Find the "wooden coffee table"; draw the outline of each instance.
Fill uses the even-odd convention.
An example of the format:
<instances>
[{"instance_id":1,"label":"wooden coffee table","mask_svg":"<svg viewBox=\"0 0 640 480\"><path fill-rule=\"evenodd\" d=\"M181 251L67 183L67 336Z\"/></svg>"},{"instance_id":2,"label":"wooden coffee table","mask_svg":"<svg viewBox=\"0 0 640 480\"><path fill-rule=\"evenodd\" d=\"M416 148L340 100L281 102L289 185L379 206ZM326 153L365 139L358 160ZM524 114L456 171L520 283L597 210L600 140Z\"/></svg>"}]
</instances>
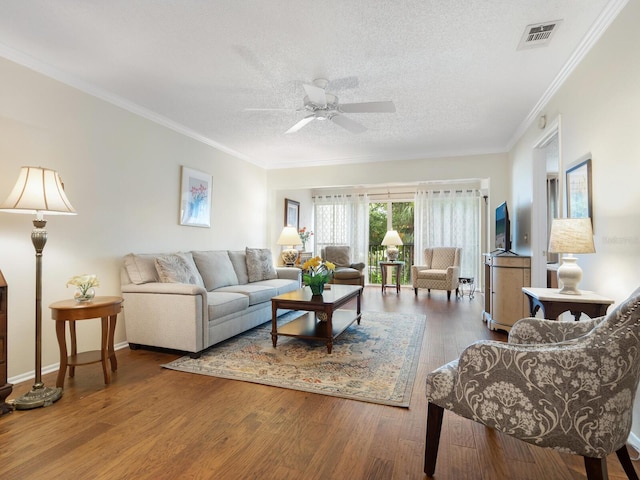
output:
<instances>
[{"instance_id":1,"label":"wooden coffee table","mask_svg":"<svg viewBox=\"0 0 640 480\"><path fill-rule=\"evenodd\" d=\"M276 347L278 335L317 340L326 341L328 354L332 353L333 340L346 330L354 321L360 324L361 316L361 286L341 285L332 284L329 290L325 289L322 296L312 296L310 288L306 287L290 292L272 298L272 330L271 335L274 348ZM277 309L286 309L310 312L294 320L278 327L277 322ZM357 298L357 310L337 310L353 298Z\"/></svg>"}]
</instances>

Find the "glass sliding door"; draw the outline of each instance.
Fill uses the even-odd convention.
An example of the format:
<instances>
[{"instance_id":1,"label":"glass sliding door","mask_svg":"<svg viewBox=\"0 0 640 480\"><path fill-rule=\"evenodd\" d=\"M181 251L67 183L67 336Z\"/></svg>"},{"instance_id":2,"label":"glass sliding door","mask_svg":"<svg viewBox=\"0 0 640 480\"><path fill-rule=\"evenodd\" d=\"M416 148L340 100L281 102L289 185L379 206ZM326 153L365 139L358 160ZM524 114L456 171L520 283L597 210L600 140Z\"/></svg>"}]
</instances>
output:
<instances>
[{"instance_id":1,"label":"glass sliding door","mask_svg":"<svg viewBox=\"0 0 640 480\"><path fill-rule=\"evenodd\" d=\"M405 266L402 270L401 284L410 284L410 268L413 263L414 217L414 203L410 201L393 201L389 200L384 202L369 202L369 231L368 282L374 284L381 284L381 273L378 262L386 260L386 247L381 245L384 236L388 230L396 230L403 241L403 245L398 246L399 252L398 260L405 262Z\"/></svg>"}]
</instances>

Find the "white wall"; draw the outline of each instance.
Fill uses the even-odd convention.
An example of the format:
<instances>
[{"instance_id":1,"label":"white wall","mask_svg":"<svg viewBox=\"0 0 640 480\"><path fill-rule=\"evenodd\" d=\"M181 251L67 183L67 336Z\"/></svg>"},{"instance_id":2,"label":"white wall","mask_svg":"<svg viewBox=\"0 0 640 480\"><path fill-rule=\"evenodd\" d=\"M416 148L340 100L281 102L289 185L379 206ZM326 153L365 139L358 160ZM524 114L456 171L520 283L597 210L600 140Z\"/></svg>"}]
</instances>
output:
<instances>
[{"instance_id":1,"label":"white wall","mask_svg":"<svg viewBox=\"0 0 640 480\"><path fill-rule=\"evenodd\" d=\"M637 53L640 49L640 32L637 27L637 21L640 17L640 0L631 0L545 108L546 118L554 118L561 114L561 155L564 166L562 177L568 165L590 152L592 156L593 193L593 219L596 254L578 256L584 275L580 287L608 296L620 302L640 285L640 189L637 182L640 177L640 143L639 139L640 97L640 64ZM512 161L513 204L520 208L527 208L531 201L532 146L541 133L536 127L531 127L523 136L510 154ZM640 402L637 398L633 432L640 437ZM524 225L522 229L531 229L532 225Z\"/></svg>"},{"instance_id":2,"label":"white wall","mask_svg":"<svg viewBox=\"0 0 640 480\"><path fill-rule=\"evenodd\" d=\"M248 245L265 246L267 233L266 174L264 170L1 58L0 61L0 203L10 193L22 165L35 165L58 170L65 184L65 190L78 216L46 216L49 238L43 258L43 367L59 361L58 347L48 305L55 301L72 297L73 290L65 288L66 281L75 274L96 273L101 283L97 295L116 295L120 293L119 270L122 256L130 252L157 252L198 249L243 248ZM35 253L30 240L32 216L0 213L0 267L8 283L8 377L14 377L34 370L35 329L34 314L35 282ZM181 164L213 175L212 228L180 226L178 220ZM79 325L79 350L99 348L99 320ZM125 341L125 314L119 317L116 342Z\"/></svg>"}]
</instances>

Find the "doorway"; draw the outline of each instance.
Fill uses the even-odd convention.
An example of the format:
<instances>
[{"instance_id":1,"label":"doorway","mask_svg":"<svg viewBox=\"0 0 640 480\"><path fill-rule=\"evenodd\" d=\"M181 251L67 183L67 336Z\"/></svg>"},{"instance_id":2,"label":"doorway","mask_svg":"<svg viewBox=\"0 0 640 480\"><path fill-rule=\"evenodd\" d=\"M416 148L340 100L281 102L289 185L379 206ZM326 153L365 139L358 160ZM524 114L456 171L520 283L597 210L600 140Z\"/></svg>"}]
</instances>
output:
<instances>
[{"instance_id":1,"label":"doorway","mask_svg":"<svg viewBox=\"0 0 640 480\"><path fill-rule=\"evenodd\" d=\"M554 266L558 260L557 255L548 253L548 243L552 220L561 216L563 188L562 179L560 174L562 170L561 151L561 139L560 116L546 127L545 132L536 143L533 150L533 186L532 241L532 287L546 287L551 286L549 281L555 274Z\"/></svg>"}]
</instances>

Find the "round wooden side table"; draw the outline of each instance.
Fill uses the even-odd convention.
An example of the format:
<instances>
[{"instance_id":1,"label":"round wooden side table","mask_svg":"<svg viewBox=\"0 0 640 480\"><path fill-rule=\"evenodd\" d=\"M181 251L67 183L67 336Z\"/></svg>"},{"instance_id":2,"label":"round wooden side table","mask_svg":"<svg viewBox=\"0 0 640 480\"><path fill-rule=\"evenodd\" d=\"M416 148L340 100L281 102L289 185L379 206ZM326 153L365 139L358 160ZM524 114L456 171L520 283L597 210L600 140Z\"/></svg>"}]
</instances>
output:
<instances>
[{"instance_id":1,"label":"round wooden side table","mask_svg":"<svg viewBox=\"0 0 640 480\"><path fill-rule=\"evenodd\" d=\"M55 387L63 387L67 368L69 366L69 376L73 377L75 373L75 366L84 365L101 362L103 370L105 384L109 384L111 380L110 372L106 365L109 359L111 366L111 371L115 372L117 368L117 361L114 349L114 337L117 315L121 311L123 298L114 296L99 296L89 302L81 303L74 300L65 300L56 302L50 305L53 320L56 321L56 333L60 351L60 366ZM77 353L76 334L76 321L93 319L101 318L102 326L101 349L81 353ZM71 356L67 355L65 328L66 321L70 323L71 349Z\"/></svg>"}]
</instances>

